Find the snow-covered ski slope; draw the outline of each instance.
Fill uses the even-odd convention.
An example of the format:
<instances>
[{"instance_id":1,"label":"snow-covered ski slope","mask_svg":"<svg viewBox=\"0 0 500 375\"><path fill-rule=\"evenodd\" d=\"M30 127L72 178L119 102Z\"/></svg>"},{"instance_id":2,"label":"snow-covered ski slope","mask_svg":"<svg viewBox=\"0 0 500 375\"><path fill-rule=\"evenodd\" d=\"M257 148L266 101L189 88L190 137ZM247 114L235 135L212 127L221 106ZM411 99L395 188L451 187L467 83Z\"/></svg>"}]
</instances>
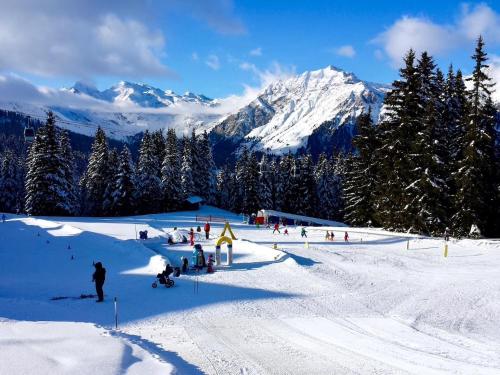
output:
<instances>
[{"instance_id":1,"label":"snow-covered ski slope","mask_svg":"<svg viewBox=\"0 0 500 375\"><path fill-rule=\"evenodd\" d=\"M443 257L443 241L439 239L413 238L357 228L350 233L350 243L343 242L344 228L335 228L335 242L325 241L323 228L308 228L307 245L300 235L300 228L289 227L289 236L242 224L239 216L205 206L201 211L119 218L30 218L10 216L0 225L0 374L34 373L66 374L169 374L500 374L500 244L494 241L450 241L448 258ZM234 265L219 267L215 274L188 274L175 279L175 288L150 288L155 275L162 270L164 259L178 266L181 256L191 256L189 245L166 246L165 235L175 227L182 229L196 228L195 214L223 216L230 220L238 240L233 243ZM96 304L93 299L79 299L79 295L95 293L91 281L92 261L102 261L107 270L104 304ZM114 331L113 297L118 297L119 331ZM148 229L149 241L136 241L136 231ZM207 253L214 253L214 241L199 240ZM213 224L212 238L222 230L222 224Z\"/></svg>"}]
</instances>

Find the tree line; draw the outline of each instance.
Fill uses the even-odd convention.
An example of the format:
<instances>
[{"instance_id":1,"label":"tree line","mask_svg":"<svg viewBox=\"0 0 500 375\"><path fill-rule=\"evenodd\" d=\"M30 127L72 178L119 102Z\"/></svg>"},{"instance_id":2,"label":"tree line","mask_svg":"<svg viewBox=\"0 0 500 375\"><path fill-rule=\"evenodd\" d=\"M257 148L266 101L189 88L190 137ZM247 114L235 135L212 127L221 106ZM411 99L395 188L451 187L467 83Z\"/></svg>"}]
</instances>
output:
<instances>
[{"instance_id":1,"label":"tree line","mask_svg":"<svg viewBox=\"0 0 500 375\"><path fill-rule=\"evenodd\" d=\"M495 129L497 122L497 111L490 97L494 85L488 74L487 55L484 50L484 42L480 36L473 56L474 64L472 75L464 80L461 70L455 71L451 65L446 76L437 68L432 57L424 51L418 59L411 49L404 58L404 65L385 100L386 114L377 126L373 126L370 113L365 113L358 119L357 128L358 136L353 139L358 153L348 158L344 181L345 219L350 224L361 226L370 224L395 230L429 234L441 234L447 226L457 236L468 236L472 226L477 227L483 235L496 236L500 235L500 162L498 134Z\"/></svg>"}]
</instances>

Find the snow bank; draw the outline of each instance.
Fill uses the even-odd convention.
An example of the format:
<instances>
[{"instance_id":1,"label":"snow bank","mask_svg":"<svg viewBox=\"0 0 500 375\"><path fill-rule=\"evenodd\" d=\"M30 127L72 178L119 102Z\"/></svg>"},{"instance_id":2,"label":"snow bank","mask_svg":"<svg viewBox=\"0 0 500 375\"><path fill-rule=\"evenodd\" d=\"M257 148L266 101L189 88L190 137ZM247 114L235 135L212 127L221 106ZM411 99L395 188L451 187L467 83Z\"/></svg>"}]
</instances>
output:
<instances>
[{"instance_id":1,"label":"snow bank","mask_svg":"<svg viewBox=\"0 0 500 375\"><path fill-rule=\"evenodd\" d=\"M152 374L165 375L174 373L174 367L170 364L160 360L139 346L119 336L114 336L108 331L88 323L0 321L0 373L5 375L12 374L77 374L81 375L110 374L120 374L135 375Z\"/></svg>"}]
</instances>

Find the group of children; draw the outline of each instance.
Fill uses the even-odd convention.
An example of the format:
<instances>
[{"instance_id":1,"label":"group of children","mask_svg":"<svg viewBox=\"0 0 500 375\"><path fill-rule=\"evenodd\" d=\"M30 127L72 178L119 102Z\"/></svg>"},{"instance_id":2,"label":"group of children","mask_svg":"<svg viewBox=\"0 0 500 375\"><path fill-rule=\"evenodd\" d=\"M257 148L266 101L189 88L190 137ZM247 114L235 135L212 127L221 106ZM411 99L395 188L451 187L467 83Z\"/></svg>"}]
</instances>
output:
<instances>
[{"instance_id":1,"label":"group of children","mask_svg":"<svg viewBox=\"0 0 500 375\"><path fill-rule=\"evenodd\" d=\"M335 237L335 235L333 231L329 232L327 229L325 236L325 240L334 241ZM344 237L344 241L347 242L349 241L349 236L347 231L345 231Z\"/></svg>"}]
</instances>

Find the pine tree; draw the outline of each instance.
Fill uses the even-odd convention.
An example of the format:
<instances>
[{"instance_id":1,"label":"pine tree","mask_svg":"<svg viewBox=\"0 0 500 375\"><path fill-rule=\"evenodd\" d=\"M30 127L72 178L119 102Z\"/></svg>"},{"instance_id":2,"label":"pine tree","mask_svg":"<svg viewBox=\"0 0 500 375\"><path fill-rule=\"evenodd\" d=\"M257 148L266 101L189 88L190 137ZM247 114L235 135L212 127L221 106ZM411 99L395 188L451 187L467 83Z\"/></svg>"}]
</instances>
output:
<instances>
[{"instance_id":1,"label":"pine tree","mask_svg":"<svg viewBox=\"0 0 500 375\"><path fill-rule=\"evenodd\" d=\"M134 167L129 149L125 145L120 154L118 168L115 175L114 188L112 195L113 202L112 209L113 213L120 216L124 216L132 214L135 208L134 199L136 195L135 186Z\"/></svg>"},{"instance_id":2,"label":"pine tree","mask_svg":"<svg viewBox=\"0 0 500 375\"><path fill-rule=\"evenodd\" d=\"M360 115L356 124L357 134L353 140L353 144L358 154L347 159L346 179L344 189L344 196L347 222L353 225L360 226L376 225L375 214L375 192L377 188L377 164L374 157L376 149L379 147L375 129L372 122L371 111ZM323 189L327 189L331 184L329 181Z\"/></svg>"},{"instance_id":3,"label":"pine tree","mask_svg":"<svg viewBox=\"0 0 500 375\"><path fill-rule=\"evenodd\" d=\"M28 157L28 170L26 180L26 210L29 215L70 215L71 211L67 204L66 198L64 168L61 154L60 145L55 124L55 118L52 112L49 112L45 126L39 128Z\"/></svg>"},{"instance_id":4,"label":"pine tree","mask_svg":"<svg viewBox=\"0 0 500 375\"><path fill-rule=\"evenodd\" d=\"M271 166L269 162L266 154L263 154L261 160L259 164L260 173L259 174L259 186L258 190L259 194L259 207L262 209L273 209L273 186L272 188L273 177L271 174Z\"/></svg>"},{"instance_id":5,"label":"pine tree","mask_svg":"<svg viewBox=\"0 0 500 375\"><path fill-rule=\"evenodd\" d=\"M20 182L18 178L17 163L14 153L8 149L3 155L0 155L0 212L16 212L16 210L19 206L18 196L17 194L20 187Z\"/></svg>"},{"instance_id":6,"label":"pine tree","mask_svg":"<svg viewBox=\"0 0 500 375\"><path fill-rule=\"evenodd\" d=\"M296 178L297 184L297 196L295 212L301 215L312 216L315 214L317 206L316 195L316 186L314 176L314 169L311 154L305 154L298 161L298 170Z\"/></svg>"},{"instance_id":7,"label":"pine tree","mask_svg":"<svg viewBox=\"0 0 500 375\"><path fill-rule=\"evenodd\" d=\"M446 216L446 205L448 189L442 168L446 160L446 146L444 145L445 131L442 127L442 120L441 115L444 103L441 96L444 89L444 79L441 72L435 70L435 65L432 58L425 51L419 60L417 68L419 81L419 108L423 108L411 147L411 159L408 185L405 189L407 206L405 211L408 219L406 229L420 233L432 234L442 233L445 227Z\"/></svg>"},{"instance_id":8,"label":"pine tree","mask_svg":"<svg viewBox=\"0 0 500 375\"><path fill-rule=\"evenodd\" d=\"M282 211L291 213L295 212L296 207L297 195L297 171L295 159L290 153L281 159L279 166L279 173L280 187L279 198L280 206Z\"/></svg>"},{"instance_id":9,"label":"pine tree","mask_svg":"<svg viewBox=\"0 0 500 375\"><path fill-rule=\"evenodd\" d=\"M191 137L189 141L190 145L191 161L191 170L193 182L193 190L192 194L204 197L207 192L203 190L205 183L203 176L203 160L204 156L201 152L199 139L196 135L194 128L191 133Z\"/></svg>"},{"instance_id":10,"label":"pine tree","mask_svg":"<svg viewBox=\"0 0 500 375\"><path fill-rule=\"evenodd\" d=\"M393 90L388 93L385 99L385 103L387 111L387 117L379 126L379 134L381 141L381 147L377 150L376 161L379 167L377 180L384 182L377 188L376 208L375 219L385 227L400 230L408 229L411 225L407 213L411 198L406 189L413 181L412 176L412 152L413 142L420 127L422 111L421 104L420 82L419 75L415 66L415 53L411 49L403 60L405 65L400 71L400 80L393 82Z\"/></svg>"},{"instance_id":11,"label":"pine tree","mask_svg":"<svg viewBox=\"0 0 500 375\"><path fill-rule=\"evenodd\" d=\"M162 177L163 201L164 209L167 211L171 211L179 208L182 200L181 171L180 155L178 145L178 140L174 130L170 128L167 132L167 136L164 157L162 165Z\"/></svg>"},{"instance_id":12,"label":"pine tree","mask_svg":"<svg viewBox=\"0 0 500 375\"><path fill-rule=\"evenodd\" d=\"M103 215L110 216L116 215L114 207L114 199L113 194L116 188L116 179L117 173L119 166L119 156L117 150L113 148L108 155L108 169L110 174L108 177L108 183L105 189L103 203Z\"/></svg>"},{"instance_id":13,"label":"pine tree","mask_svg":"<svg viewBox=\"0 0 500 375\"><path fill-rule=\"evenodd\" d=\"M471 83L472 87L469 93L469 101L470 105L468 121L464 135L463 156L458 165L458 169L455 174L455 180L457 188L455 207L457 211L452 219L453 229L456 234L462 236L468 234L472 225L476 225L484 235L491 230L491 224L498 212L493 213L495 195L494 176L494 133L495 119L493 115L495 111L492 105L491 92L493 85L490 77L486 74L487 64L487 54L483 51L484 43L482 37L479 37L473 58L475 65L472 76L468 79Z\"/></svg>"},{"instance_id":14,"label":"pine tree","mask_svg":"<svg viewBox=\"0 0 500 375\"><path fill-rule=\"evenodd\" d=\"M104 196L106 188L110 181L111 174L109 170L108 161L109 154L106 136L103 130L99 127L97 130L92 147L87 168L80 182L81 185L84 205L84 212L89 215L96 216L100 216L104 214L103 208Z\"/></svg>"},{"instance_id":15,"label":"pine tree","mask_svg":"<svg viewBox=\"0 0 500 375\"><path fill-rule=\"evenodd\" d=\"M244 193L243 194L243 203L242 212L246 214L253 214L258 212L259 206L259 194L258 190L259 182L259 165L255 153L251 152L248 157L246 162L243 166L243 173L242 180L239 181L242 185Z\"/></svg>"},{"instance_id":16,"label":"pine tree","mask_svg":"<svg viewBox=\"0 0 500 375\"><path fill-rule=\"evenodd\" d=\"M193 167L193 162L192 143L187 138L183 138L183 149L181 167L181 179L180 183L181 187L182 199L184 199L196 193L194 184Z\"/></svg>"},{"instance_id":17,"label":"pine tree","mask_svg":"<svg viewBox=\"0 0 500 375\"><path fill-rule=\"evenodd\" d=\"M212 203L214 198L216 182L215 181L215 165L213 160L212 151L209 138L206 130L198 139L196 153L199 155L198 160L199 173L197 187L199 195L204 198L207 202Z\"/></svg>"},{"instance_id":18,"label":"pine tree","mask_svg":"<svg viewBox=\"0 0 500 375\"><path fill-rule=\"evenodd\" d=\"M78 201L78 190L75 172L75 165L73 153L68 132L62 130L60 138L60 144L64 179L63 183L64 185L63 189L66 195L66 200L68 208L68 212L75 216L79 212Z\"/></svg>"},{"instance_id":19,"label":"pine tree","mask_svg":"<svg viewBox=\"0 0 500 375\"><path fill-rule=\"evenodd\" d=\"M148 131L146 131L143 136L139 152L139 156L137 168L137 187L139 212L144 213L150 213L159 212L161 209L162 196L161 181L158 175L158 170L159 168L157 155L155 155L155 150L152 138Z\"/></svg>"},{"instance_id":20,"label":"pine tree","mask_svg":"<svg viewBox=\"0 0 500 375\"><path fill-rule=\"evenodd\" d=\"M228 167L224 166L217 174L216 181L216 199L215 204L219 207L230 210L232 210L231 203L231 173Z\"/></svg>"}]
</instances>

